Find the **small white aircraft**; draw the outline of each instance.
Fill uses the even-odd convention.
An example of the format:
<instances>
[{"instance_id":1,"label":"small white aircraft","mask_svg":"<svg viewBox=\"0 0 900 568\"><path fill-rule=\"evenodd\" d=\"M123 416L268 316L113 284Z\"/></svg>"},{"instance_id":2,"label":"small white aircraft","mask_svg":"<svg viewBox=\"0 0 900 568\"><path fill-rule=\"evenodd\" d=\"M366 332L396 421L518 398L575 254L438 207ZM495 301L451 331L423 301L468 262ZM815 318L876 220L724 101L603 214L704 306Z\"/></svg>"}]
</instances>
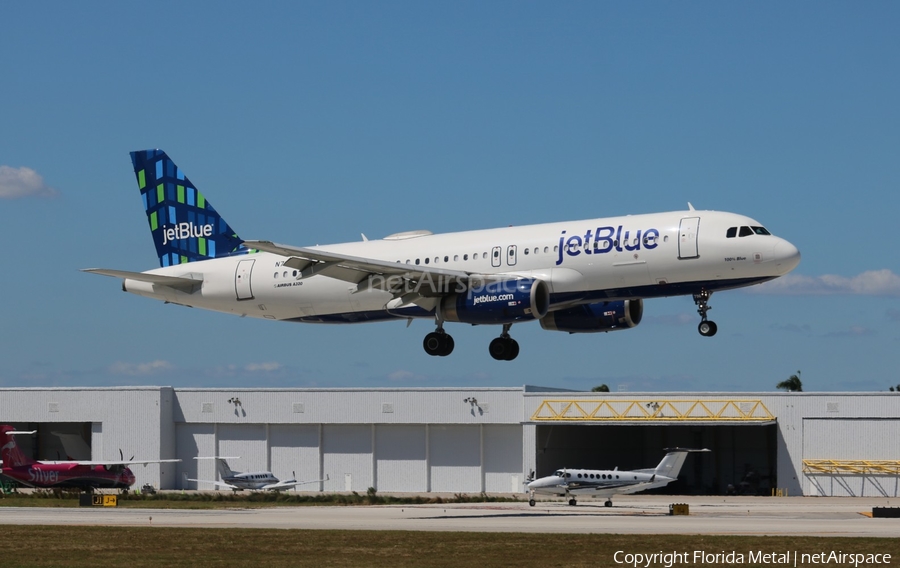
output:
<instances>
[{"instance_id":1,"label":"small white aircraft","mask_svg":"<svg viewBox=\"0 0 900 568\"><path fill-rule=\"evenodd\" d=\"M141 272L96 268L84 271L123 279L122 290L169 303L246 316L281 321L319 323L354 323L421 318L434 321L436 330L426 335L422 345L429 356L447 356L454 350L454 339L443 329L446 322L502 326L500 336L490 342L489 351L495 360L512 360L519 354L519 345L510 335L511 325L539 319L542 329L572 333L608 332L636 327L643 317L643 299L691 294L701 317L699 333L706 337L716 334L717 324L707 319L710 296L716 291L759 284L788 273L798 265L801 253L789 242L773 235L757 221L735 213L689 210L452 233L437 235L425 230L396 233L380 239L334 245L301 247L241 239L175 164L162 150L143 150L130 153L161 268ZM604 203L605 194L584 195L586 207Z\"/></svg>"},{"instance_id":2,"label":"small white aircraft","mask_svg":"<svg viewBox=\"0 0 900 568\"><path fill-rule=\"evenodd\" d=\"M529 505L535 506L534 494L539 493L567 497L569 505L576 506L575 495L604 496L608 497L605 506L612 507L611 495L629 494L664 486L676 480L688 453L695 452L709 452L709 449L690 449L674 448L665 450L668 452L656 468L630 471L611 470L559 469L551 475L537 479L526 480L526 485L530 493Z\"/></svg>"},{"instance_id":3,"label":"small white aircraft","mask_svg":"<svg viewBox=\"0 0 900 568\"><path fill-rule=\"evenodd\" d=\"M195 457L196 460L209 459L216 459L217 469L222 481L201 480L188 478L185 472L184 480L200 483L207 483L237 491L245 490L284 491L301 485L321 482L329 479L328 475L322 480L299 481L293 479L281 481L270 472L235 472L228 466L227 459L240 459L239 456L225 457L213 456L215 457Z\"/></svg>"}]
</instances>

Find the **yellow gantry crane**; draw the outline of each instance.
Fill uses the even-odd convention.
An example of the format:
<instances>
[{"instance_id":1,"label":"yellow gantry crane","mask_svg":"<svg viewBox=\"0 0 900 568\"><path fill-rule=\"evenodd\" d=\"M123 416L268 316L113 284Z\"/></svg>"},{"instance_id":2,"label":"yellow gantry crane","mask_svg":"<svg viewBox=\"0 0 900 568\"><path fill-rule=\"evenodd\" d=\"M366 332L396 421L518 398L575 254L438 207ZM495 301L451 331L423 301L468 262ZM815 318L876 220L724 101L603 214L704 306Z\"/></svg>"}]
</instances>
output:
<instances>
[{"instance_id":1,"label":"yellow gantry crane","mask_svg":"<svg viewBox=\"0 0 900 568\"><path fill-rule=\"evenodd\" d=\"M532 421L546 422L551 421L653 421L693 421L772 421L776 419L760 400L681 400L650 399L634 400L608 399L546 399L538 407L531 417Z\"/></svg>"}]
</instances>

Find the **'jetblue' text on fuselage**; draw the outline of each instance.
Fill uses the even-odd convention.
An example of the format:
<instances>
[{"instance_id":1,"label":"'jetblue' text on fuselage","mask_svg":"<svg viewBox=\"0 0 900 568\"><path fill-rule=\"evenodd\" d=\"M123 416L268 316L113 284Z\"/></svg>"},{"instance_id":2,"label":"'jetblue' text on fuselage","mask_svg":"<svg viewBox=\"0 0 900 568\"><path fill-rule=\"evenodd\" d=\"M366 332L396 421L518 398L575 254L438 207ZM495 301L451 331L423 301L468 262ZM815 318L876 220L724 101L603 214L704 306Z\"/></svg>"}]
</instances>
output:
<instances>
[{"instance_id":1,"label":"'jetblue' text on fuselage","mask_svg":"<svg viewBox=\"0 0 900 568\"><path fill-rule=\"evenodd\" d=\"M626 229L621 225L615 227L609 226L599 227L595 229L587 229L583 236L579 234L568 236L565 230L560 234L558 247L559 257L555 265L561 265L566 255L574 257L583 254L604 254L614 250L618 252L629 251L636 251L642 249L655 249L658 245L659 231L654 228L643 230Z\"/></svg>"}]
</instances>

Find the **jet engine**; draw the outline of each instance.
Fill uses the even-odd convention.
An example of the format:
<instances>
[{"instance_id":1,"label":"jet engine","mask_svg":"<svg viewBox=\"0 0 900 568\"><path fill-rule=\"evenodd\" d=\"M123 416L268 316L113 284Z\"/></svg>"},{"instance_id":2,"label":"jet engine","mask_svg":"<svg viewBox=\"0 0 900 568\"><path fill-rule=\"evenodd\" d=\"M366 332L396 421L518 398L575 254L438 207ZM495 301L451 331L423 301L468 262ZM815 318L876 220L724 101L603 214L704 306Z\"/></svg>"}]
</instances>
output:
<instances>
[{"instance_id":1,"label":"jet engine","mask_svg":"<svg viewBox=\"0 0 900 568\"><path fill-rule=\"evenodd\" d=\"M472 287L465 292L453 294L442 299L440 307L442 316L445 321L475 324L505 324L543 318L549 309L549 287L543 280L523 278L490 282L480 286Z\"/></svg>"},{"instance_id":2,"label":"jet engine","mask_svg":"<svg viewBox=\"0 0 900 568\"><path fill-rule=\"evenodd\" d=\"M640 298L631 300L599 302L581 305L548 313L540 321L542 328L547 330L578 333L606 332L632 328L638 325L641 321L643 313L643 302Z\"/></svg>"}]
</instances>

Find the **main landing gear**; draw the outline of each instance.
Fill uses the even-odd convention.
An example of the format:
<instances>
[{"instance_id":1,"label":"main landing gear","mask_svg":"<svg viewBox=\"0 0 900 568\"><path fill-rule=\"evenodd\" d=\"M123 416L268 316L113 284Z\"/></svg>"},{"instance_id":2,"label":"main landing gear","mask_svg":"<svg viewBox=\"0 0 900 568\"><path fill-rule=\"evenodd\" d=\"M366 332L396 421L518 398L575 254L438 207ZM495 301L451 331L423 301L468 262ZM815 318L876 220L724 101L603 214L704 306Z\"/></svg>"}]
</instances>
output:
<instances>
[{"instance_id":1,"label":"main landing gear","mask_svg":"<svg viewBox=\"0 0 900 568\"><path fill-rule=\"evenodd\" d=\"M432 356L447 356L454 350L454 339L444 331L442 324L438 322L436 330L426 335L423 341L423 347L426 353ZM519 344L509 336L509 330L512 324L504 324L501 336L492 340L489 346L489 351L492 357L496 360L510 361L516 358L519 353Z\"/></svg>"},{"instance_id":2,"label":"main landing gear","mask_svg":"<svg viewBox=\"0 0 900 568\"><path fill-rule=\"evenodd\" d=\"M455 343L452 337L443 330L442 326L438 326L436 331L426 335L423 341L424 350L430 355L435 356L447 356L453 351Z\"/></svg>"},{"instance_id":3,"label":"main landing gear","mask_svg":"<svg viewBox=\"0 0 900 568\"><path fill-rule=\"evenodd\" d=\"M502 333L499 337L492 340L489 346L489 351L492 357L496 360L503 360L510 361L516 358L519 353L519 346L517 342L509 336L509 330L512 324L504 324Z\"/></svg>"},{"instance_id":4,"label":"main landing gear","mask_svg":"<svg viewBox=\"0 0 900 568\"><path fill-rule=\"evenodd\" d=\"M708 304L708 301L712 294L711 292L704 290L697 294L693 294L693 299L699 310L697 310L701 317L701 321L698 327L698 330L701 335L705 337L710 337L716 334L717 330L717 325L712 321L707 319L707 312L712 309Z\"/></svg>"}]
</instances>

